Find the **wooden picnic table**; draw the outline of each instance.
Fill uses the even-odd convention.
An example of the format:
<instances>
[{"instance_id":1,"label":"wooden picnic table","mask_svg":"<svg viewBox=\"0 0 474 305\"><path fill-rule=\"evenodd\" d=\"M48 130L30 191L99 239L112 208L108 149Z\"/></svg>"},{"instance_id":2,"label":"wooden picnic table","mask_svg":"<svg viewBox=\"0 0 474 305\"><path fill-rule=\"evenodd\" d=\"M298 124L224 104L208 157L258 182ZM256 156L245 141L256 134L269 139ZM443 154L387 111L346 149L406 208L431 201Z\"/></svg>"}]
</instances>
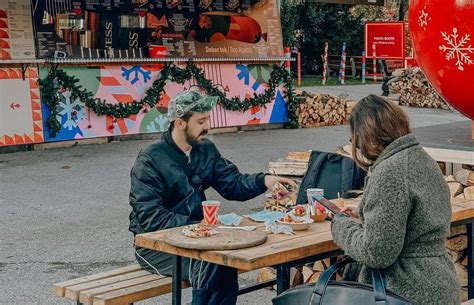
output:
<instances>
[{"instance_id":1,"label":"wooden picnic table","mask_svg":"<svg viewBox=\"0 0 474 305\"><path fill-rule=\"evenodd\" d=\"M140 234L135 237L135 242L137 246L168 253L175 254L173 280L173 305L181 304L181 281L181 268L175 268L181 265L181 257L188 257L247 271L255 270L265 267L274 267L277 271L277 295L289 288L290 274L290 268L318 260L342 254L342 250L333 242L329 220L321 223L313 223L308 230L296 231L296 235L269 234L266 243L257 246L243 249L222 251L218 250L208 250L204 251L179 248L164 242L164 236L168 230L163 230L150 233ZM472 224L474 220L474 200L461 200L453 199L452 206L452 226L467 225L468 243L468 293L469 299L474 298L474 294L473 237ZM240 294L265 287L269 283L263 283L250 288L246 288ZM257 229L264 230L264 225L260 223L257 224L249 220L245 220L243 225L249 224L257 225ZM345 200L350 204L358 204L358 200Z\"/></svg>"}]
</instances>

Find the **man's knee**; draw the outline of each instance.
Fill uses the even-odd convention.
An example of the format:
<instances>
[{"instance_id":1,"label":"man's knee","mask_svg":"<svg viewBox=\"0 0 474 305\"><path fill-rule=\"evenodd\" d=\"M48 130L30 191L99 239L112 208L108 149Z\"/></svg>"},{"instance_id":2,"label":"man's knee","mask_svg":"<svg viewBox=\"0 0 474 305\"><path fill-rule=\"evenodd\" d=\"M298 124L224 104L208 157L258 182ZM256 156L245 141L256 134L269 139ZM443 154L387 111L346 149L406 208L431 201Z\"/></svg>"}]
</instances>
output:
<instances>
[{"instance_id":1,"label":"man's knee","mask_svg":"<svg viewBox=\"0 0 474 305\"><path fill-rule=\"evenodd\" d=\"M168 254L157 251L147 249L143 248L137 248L135 252L135 256L142 269L149 271L149 272L165 276L171 276L173 271L172 256Z\"/></svg>"}]
</instances>

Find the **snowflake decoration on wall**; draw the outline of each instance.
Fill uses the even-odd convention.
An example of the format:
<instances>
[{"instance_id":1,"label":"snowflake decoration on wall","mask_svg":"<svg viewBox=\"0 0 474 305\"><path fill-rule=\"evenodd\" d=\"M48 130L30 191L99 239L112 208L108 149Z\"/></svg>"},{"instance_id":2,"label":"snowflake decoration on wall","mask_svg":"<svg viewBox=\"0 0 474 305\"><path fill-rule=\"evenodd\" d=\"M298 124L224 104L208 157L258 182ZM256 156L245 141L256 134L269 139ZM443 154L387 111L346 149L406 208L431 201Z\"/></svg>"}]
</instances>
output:
<instances>
[{"instance_id":1,"label":"snowflake decoration on wall","mask_svg":"<svg viewBox=\"0 0 474 305\"><path fill-rule=\"evenodd\" d=\"M469 65L473 64L469 54L473 53L474 49L471 45L467 45L470 39L470 35L466 34L458 40L458 36L459 37L457 28L453 28L453 34L446 34L446 32L441 32L442 35L447 45L442 44L439 48L442 52L447 52L445 57L449 61L456 58L456 65L460 71L464 71L464 66L465 64Z\"/></svg>"},{"instance_id":2,"label":"snowflake decoration on wall","mask_svg":"<svg viewBox=\"0 0 474 305\"><path fill-rule=\"evenodd\" d=\"M425 32L426 30L426 28L428 24L428 21L431 20L431 16L430 18L427 12L425 12L426 7L420 11L420 15L418 19L418 24L419 22L420 27L422 27Z\"/></svg>"},{"instance_id":3,"label":"snowflake decoration on wall","mask_svg":"<svg viewBox=\"0 0 474 305\"><path fill-rule=\"evenodd\" d=\"M65 115L65 121L62 126L66 129L70 131L78 126L77 122L82 120L85 118L85 114L80 104L81 103L80 98L72 99L72 93L70 90L66 90L58 94L60 95L59 103L57 107L58 111L57 116L58 121L61 121Z\"/></svg>"},{"instance_id":4,"label":"snowflake decoration on wall","mask_svg":"<svg viewBox=\"0 0 474 305\"><path fill-rule=\"evenodd\" d=\"M140 66L134 66L129 69L128 69L124 67L121 68L122 72L122 77L123 77L133 85L138 81L140 80L140 76L142 76L144 84L145 83L151 79L151 72L141 68ZM130 79L133 73L133 77L130 81Z\"/></svg>"},{"instance_id":5,"label":"snowflake decoration on wall","mask_svg":"<svg viewBox=\"0 0 474 305\"><path fill-rule=\"evenodd\" d=\"M146 127L147 131L150 132L156 132L165 131L169 125L169 122L166 115L157 115L154 120L149 123Z\"/></svg>"}]
</instances>

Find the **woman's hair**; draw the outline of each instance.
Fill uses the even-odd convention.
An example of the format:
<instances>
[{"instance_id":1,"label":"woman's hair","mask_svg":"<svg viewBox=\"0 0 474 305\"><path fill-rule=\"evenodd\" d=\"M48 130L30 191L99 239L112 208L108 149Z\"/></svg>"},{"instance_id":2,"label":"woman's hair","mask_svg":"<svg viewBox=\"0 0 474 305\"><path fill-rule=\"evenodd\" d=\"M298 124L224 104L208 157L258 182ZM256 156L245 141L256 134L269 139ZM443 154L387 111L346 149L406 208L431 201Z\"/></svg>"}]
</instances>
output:
<instances>
[{"instance_id":1,"label":"woman's hair","mask_svg":"<svg viewBox=\"0 0 474 305\"><path fill-rule=\"evenodd\" d=\"M367 169L378 157L387 146L395 140L408 134L411 133L408 117L404 111L398 106L384 98L376 95L369 95L358 102L356 106L354 107L349 119L352 139L352 154L355 162L361 167Z\"/></svg>"}]
</instances>

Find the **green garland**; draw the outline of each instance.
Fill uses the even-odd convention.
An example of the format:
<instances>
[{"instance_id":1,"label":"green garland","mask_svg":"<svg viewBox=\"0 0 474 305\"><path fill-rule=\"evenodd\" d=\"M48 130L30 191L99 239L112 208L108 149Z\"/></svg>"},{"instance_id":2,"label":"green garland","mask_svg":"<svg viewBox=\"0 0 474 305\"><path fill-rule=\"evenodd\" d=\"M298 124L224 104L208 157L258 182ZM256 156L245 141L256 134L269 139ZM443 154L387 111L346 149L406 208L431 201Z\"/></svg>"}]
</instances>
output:
<instances>
[{"instance_id":1,"label":"green garland","mask_svg":"<svg viewBox=\"0 0 474 305\"><path fill-rule=\"evenodd\" d=\"M139 113L145 106L154 107L159 101L168 80L182 84L194 78L199 86L212 96L219 96L219 101L226 110L243 112L255 106L263 107L272 101L277 87L283 82L286 86L284 93L286 97L288 110L288 122L284 127L297 129L298 125L296 111L298 105L293 86L293 80L290 74L283 66L274 65L267 88L262 94L254 93L252 98L241 99L237 97L227 98L225 94L214 85L211 80L206 79L202 70L194 62L189 61L184 69L167 63L161 71L161 75L146 92L146 96L142 100L129 103L108 104L105 100L97 98L89 91L77 84L79 80L74 76L70 76L62 69L51 69L45 79L40 79L40 87L42 98L50 109L51 113L46 123L50 131L51 137L55 137L61 128L60 123L57 118L57 106L59 102L59 96L58 91L63 88L71 89L71 99L76 100L77 98L98 115L108 115L117 118L125 118Z\"/></svg>"}]
</instances>

